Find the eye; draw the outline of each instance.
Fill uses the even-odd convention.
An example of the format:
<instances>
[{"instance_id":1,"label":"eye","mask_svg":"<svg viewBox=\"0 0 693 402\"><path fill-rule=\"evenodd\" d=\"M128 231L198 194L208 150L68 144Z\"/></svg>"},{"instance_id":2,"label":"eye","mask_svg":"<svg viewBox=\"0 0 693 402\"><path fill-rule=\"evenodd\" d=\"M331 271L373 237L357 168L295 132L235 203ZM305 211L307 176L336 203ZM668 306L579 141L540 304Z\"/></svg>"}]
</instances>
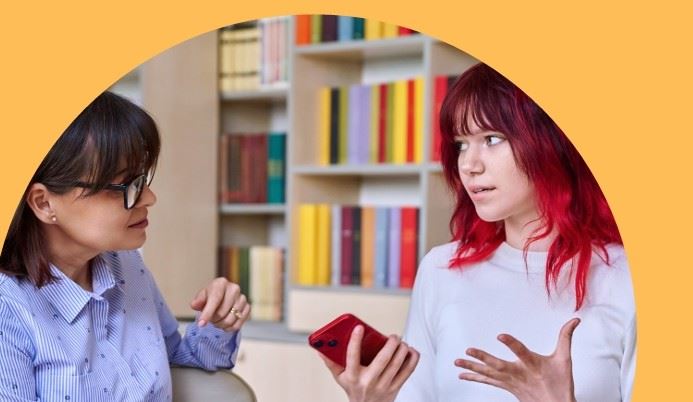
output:
<instances>
[{"instance_id":1,"label":"eye","mask_svg":"<svg viewBox=\"0 0 693 402\"><path fill-rule=\"evenodd\" d=\"M461 140L457 140L455 143L455 145L457 149L458 152L461 152L467 150L469 146L469 144Z\"/></svg>"},{"instance_id":2,"label":"eye","mask_svg":"<svg viewBox=\"0 0 693 402\"><path fill-rule=\"evenodd\" d=\"M489 135L485 137L486 144L491 146L499 144L506 140L504 139L506 138L496 135Z\"/></svg>"}]
</instances>

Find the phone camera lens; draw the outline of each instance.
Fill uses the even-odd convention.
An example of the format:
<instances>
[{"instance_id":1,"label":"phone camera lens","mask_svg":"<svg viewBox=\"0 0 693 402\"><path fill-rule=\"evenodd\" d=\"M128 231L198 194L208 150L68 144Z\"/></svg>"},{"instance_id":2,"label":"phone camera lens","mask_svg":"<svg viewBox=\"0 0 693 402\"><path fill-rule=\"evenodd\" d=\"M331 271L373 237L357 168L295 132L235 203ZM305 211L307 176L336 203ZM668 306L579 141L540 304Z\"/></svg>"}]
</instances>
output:
<instances>
[{"instance_id":1,"label":"phone camera lens","mask_svg":"<svg viewBox=\"0 0 693 402\"><path fill-rule=\"evenodd\" d=\"M320 347L324 346L324 342L321 340L319 340L315 342L314 341L313 346L316 348L322 348Z\"/></svg>"},{"instance_id":2,"label":"phone camera lens","mask_svg":"<svg viewBox=\"0 0 693 402\"><path fill-rule=\"evenodd\" d=\"M329 341L328 342L328 346L333 347L337 346L338 343L337 340L333 339Z\"/></svg>"}]
</instances>

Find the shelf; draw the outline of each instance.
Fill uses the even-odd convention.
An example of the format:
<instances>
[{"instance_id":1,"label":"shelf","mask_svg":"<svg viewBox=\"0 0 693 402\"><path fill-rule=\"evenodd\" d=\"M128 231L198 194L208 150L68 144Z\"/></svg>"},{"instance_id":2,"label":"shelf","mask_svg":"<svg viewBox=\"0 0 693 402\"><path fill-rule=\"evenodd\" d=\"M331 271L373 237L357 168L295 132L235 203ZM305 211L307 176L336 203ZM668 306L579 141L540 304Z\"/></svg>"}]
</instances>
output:
<instances>
[{"instance_id":1,"label":"shelf","mask_svg":"<svg viewBox=\"0 0 693 402\"><path fill-rule=\"evenodd\" d=\"M339 60L345 59L347 60L370 59L394 57L422 55L425 43L431 39L419 34L414 35L387 39L371 40L359 40L343 42L332 42L307 45L296 47L295 54L301 56L327 58Z\"/></svg>"},{"instance_id":2,"label":"shelf","mask_svg":"<svg viewBox=\"0 0 693 402\"><path fill-rule=\"evenodd\" d=\"M267 341L275 341L289 343L296 343L307 344L307 339L308 333L298 332L293 332L289 331L285 323L281 322L257 321L247 321L241 329L242 339L249 339Z\"/></svg>"},{"instance_id":3,"label":"shelf","mask_svg":"<svg viewBox=\"0 0 693 402\"><path fill-rule=\"evenodd\" d=\"M422 170L422 165L414 164L403 164L397 165L389 164L373 165L333 165L327 166L305 165L293 167L290 171L294 174L302 175L325 176L329 176L333 175L340 176L389 176L408 175L406 176L418 175Z\"/></svg>"},{"instance_id":4,"label":"shelf","mask_svg":"<svg viewBox=\"0 0 693 402\"><path fill-rule=\"evenodd\" d=\"M264 102L286 101L289 92L288 85L281 86L262 88L255 90L251 90L228 92L224 92L220 94L220 100L227 102L245 102L249 101Z\"/></svg>"},{"instance_id":5,"label":"shelf","mask_svg":"<svg viewBox=\"0 0 693 402\"><path fill-rule=\"evenodd\" d=\"M428 172L435 173L443 173L442 164L441 166L440 162L437 162L433 163L429 163L425 165L425 167Z\"/></svg>"},{"instance_id":6,"label":"shelf","mask_svg":"<svg viewBox=\"0 0 693 402\"><path fill-rule=\"evenodd\" d=\"M289 288L297 290L313 292L325 292L325 291L337 293L350 293L357 294L380 295L390 295L407 296L411 294L411 289L395 288L367 288L360 286L351 285L337 286L305 286L293 285Z\"/></svg>"},{"instance_id":7,"label":"shelf","mask_svg":"<svg viewBox=\"0 0 693 402\"><path fill-rule=\"evenodd\" d=\"M222 204L219 208L220 213L224 215L280 215L285 213L286 209L285 204Z\"/></svg>"}]
</instances>

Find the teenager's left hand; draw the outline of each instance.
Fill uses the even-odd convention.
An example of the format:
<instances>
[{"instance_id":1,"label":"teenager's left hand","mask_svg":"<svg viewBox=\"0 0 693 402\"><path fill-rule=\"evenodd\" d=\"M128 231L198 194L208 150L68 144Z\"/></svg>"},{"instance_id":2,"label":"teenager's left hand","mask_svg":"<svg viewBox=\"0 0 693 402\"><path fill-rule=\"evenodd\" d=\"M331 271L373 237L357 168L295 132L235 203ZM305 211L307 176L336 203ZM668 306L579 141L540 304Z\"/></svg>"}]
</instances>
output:
<instances>
[{"instance_id":1,"label":"teenager's left hand","mask_svg":"<svg viewBox=\"0 0 693 402\"><path fill-rule=\"evenodd\" d=\"M518 340L507 334L498 335L498 340L505 344L520 360L513 362L505 361L479 349L471 348L467 349L466 354L484 363L463 359L457 359L454 365L470 370L459 375L460 379L488 384L507 390L522 402L575 402L574 385L572 373L571 344L573 332L580 322L580 318L574 318L564 324L560 331L556 348L552 354L547 356L538 354L530 350Z\"/></svg>"},{"instance_id":2,"label":"teenager's left hand","mask_svg":"<svg viewBox=\"0 0 693 402\"><path fill-rule=\"evenodd\" d=\"M202 327L210 322L218 328L228 331L238 331L250 315L250 305L248 304L246 296L242 294L239 286L222 277L218 277L213 280L204 288L200 290L191 303L191 308L201 313L198 319L198 326Z\"/></svg>"}]
</instances>

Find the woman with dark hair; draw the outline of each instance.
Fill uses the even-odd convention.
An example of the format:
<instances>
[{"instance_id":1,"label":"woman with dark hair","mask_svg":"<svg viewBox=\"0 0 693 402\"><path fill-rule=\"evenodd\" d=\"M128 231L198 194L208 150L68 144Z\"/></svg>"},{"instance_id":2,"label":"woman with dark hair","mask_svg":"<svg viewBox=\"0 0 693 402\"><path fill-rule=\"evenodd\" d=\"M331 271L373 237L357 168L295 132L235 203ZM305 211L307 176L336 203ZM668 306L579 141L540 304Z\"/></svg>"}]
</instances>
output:
<instances>
[{"instance_id":1,"label":"woman with dark hair","mask_svg":"<svg viewBox=\"0 0 693 402\"><path fill-rule=\"evenodd\" d=\"M50 400L55 401L117 401L172 400L169 364L200 367L209 370L233 367L240 337L238 331L249 316L250 307L237 285L220 278L214 280L193 298L191 307L200 312L196 325L189 325L184 338L178 332L178 326L137 250L145 242L148 208L155 204L156 197L149 187L161 146L155 123L146 112L122 97L106 92L99 96L76 118L59 138L40 165L30 182L12 220L0 257L0 401Z\"/></svg>"},{"instance_id":2,"label":"woman with dark hair","mask_svg":"<svg viewBox=\"0 0 693 402\"><path fill-rule=\"evenodd\" d=\"M602 192L581 156L551 118L519 88L487 65L479 64L465 72L447 94L441 109L442 163L446 180L457 198L450 224L454 241L432 249L421 261L413 291L404 342L393 336L369 367L360 367L359 352L363 330L357 328L351 335L346 369L326 360L326 364L352 401L548 401L613 402L630 400L635 364L636 336L635 311L630 275L619 232Z\"/></svg>"}]
</instances>

